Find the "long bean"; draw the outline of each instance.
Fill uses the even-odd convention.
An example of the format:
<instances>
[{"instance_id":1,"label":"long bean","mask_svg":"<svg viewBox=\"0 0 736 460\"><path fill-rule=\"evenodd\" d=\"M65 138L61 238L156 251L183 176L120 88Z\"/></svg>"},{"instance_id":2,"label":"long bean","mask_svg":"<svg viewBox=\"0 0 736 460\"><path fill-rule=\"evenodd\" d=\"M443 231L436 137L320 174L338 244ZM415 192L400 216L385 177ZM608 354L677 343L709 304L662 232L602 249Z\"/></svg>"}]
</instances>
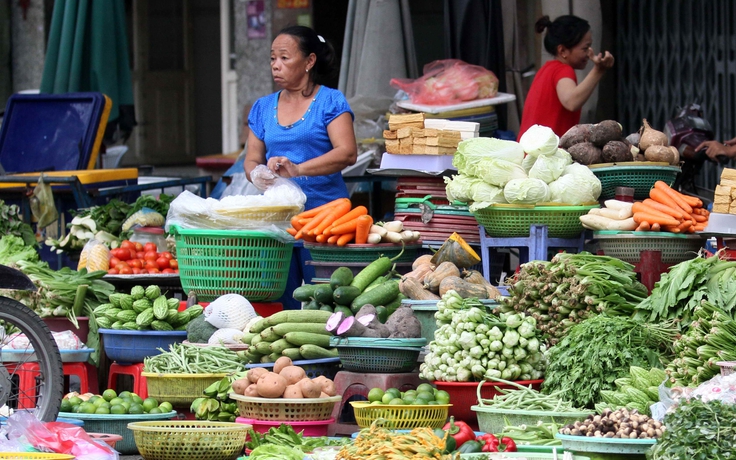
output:
<instances>
[{"instance_id":1,"label":"long bean","mask_svg":"<svg viewBox=\"0 0 736 460\"><path fill-rule=\"evenodd\" d=\"M503 389L497 388L498 394L492 399L484 399L480 397L480 389L485 381L481 382L478 387L478 398L480 406L496 409L514 410L542 411L559 413L572 412L579 412L583 410L575 407L568 401L561 398L563 392L559 391L546 395L539 392L530 387L525 387L514 382L496 378L490 379L517 388L515 389Z\"/></svg>"},{"instance_id":2,"label":"long bean","mask_svg":"<svg viewBox=\"0 0 736 460\"><path fill-rule=\"evenodd\" d=\"M144 369L148 372L163 373L161 374L180 373L188 374L195 373L230 373L244 370L244 363L239 360L236 353L224 347L202 347L184 344L171 344L168 351L159 348L162 354L144 358Z\"/></svg>"}]
</instances>

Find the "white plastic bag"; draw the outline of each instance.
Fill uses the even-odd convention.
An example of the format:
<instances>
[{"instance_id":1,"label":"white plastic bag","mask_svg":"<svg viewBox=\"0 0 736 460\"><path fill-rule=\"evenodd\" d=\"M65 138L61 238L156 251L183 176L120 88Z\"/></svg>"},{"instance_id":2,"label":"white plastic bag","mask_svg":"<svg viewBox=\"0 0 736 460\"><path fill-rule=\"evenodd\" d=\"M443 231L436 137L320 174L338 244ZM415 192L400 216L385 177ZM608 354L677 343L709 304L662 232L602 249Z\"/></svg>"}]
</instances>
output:
<instances>
[{"instance_id":1,"label":"white plastic bag","mask_svg":"<svg viewBox=\"0 0 736 460\"><path fill-rule=\"evenodd\" d=\"M204 309L205 321L220 329L227 328L236 329L241 332L245 326L251 319L257 315L253 307L249 301L242 296L237 294L227 294L217 298Z\"/></svg>"},{"instance_id":2,"label":"white plastic bag","mask_svg":"<svg viewBox=\"0 0 736 460\"><path fill-rule=\"evenodd\" d=\"M221 199L228 196L234 196L239 195L243 196L252 195L258 195L261 193L259 189L248 180L244 172L242 173L236 173L231 176L230 184L226 187L221 196Z\"/></svg>"}]
</instances>

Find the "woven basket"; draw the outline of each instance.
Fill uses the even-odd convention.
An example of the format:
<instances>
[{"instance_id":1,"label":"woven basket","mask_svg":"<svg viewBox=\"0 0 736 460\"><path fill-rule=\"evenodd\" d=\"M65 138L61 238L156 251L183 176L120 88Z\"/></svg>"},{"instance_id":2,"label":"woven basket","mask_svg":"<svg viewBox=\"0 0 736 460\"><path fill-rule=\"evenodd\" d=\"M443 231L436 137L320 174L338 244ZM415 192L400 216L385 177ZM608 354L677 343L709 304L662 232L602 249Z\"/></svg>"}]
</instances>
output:
<instances>
[{"instance_id":1,"label":"woven basket","mask_svg":"<svg viewBox=\"0 0 736 460\"><path fill-rule=\"evenodd\" d=\"M641 258L641 252L645 250L661 251L661 261L666 264L675 264L695 258L698 252L704 245L704 239L699 235L692 235L676 234L668 232L634 232L612 231L595 231L592 238L597 241L599 248L606 255L634 264L638 263Z\"/></svg>"},{"instance_id":2,"label":"woven basket","mask_svg":"<svg viewBox=\"0 0 736 460\"><path fill-rule=\"evenodd\" d=\"M591 209L599 207L599 205L563 206L545 206L519 207L512 205L497 204L475 211L473 215L480 225L484 226L486 233L492 237L524 237L530 235L530 229L532 225L544 225L548 227L548 237L555 238L576 238L584 231L579 217L587 213Z\"/></svg>"},{"instance_id":3,"label":"woven basket","mask_svg":"<svg viewBox=\"0 0 736 460\"><path fill-rule=\"evenodd\" d=\"M298 421L320 421L330 419L335 405L343 399L341 395L325 398L316 398L294 399L272 398L248 397L232 393L228 396L237 402L240 417L254 419L262 421L281 421L285 422Z\"/></svg>"},{"instance_id":4,"label":"woven basket","mask_svg":"<svg viewBox=\"0 0 736 460\"><path fill-rule=\"evenodd\" d=\"M273 222L288 222L294 216L299 213L301 208L298 206L264 206L260 207L254 207L216 210L217 213L226 216L247 220Z\"/></svg>"},{"instance_id":5,"label":"woven basket","mask_svg":"<svg viewBox=\"0 0 736 460\"><path fill-rule=\"evenodd\" d=\"M220 422L182 420L176 421L130 423L128 427L134 434L136 444L141 455L147 460L175 460L186 459L209 460L229 460L237 458L243 451L246 440L246 435L251 426L244 424Z\"/></svg>"},{"instance_id":6,"label":"woven basket","mask_svg":"<svg viewBox=\"0 0 736 460\"><path fill-rule=\"evenodd\" d=\"M630 187L635 190L634 198L638 200L642 200L649 197L649 193L655 182L660 180L670 185L673 183L681 169L677 166L653 165L632 165L618 164L614 166L606 166L598 167L594 165L589 166L591 170L601 182L602 190L599 200L605 200L615 198L615 191L616 187Z\"/></svg>"},{"instance_id":7,"label":"woven basket","mask_svg":"<svg viewBox=\"0 0 736 460\"><path fill-rule=\"evenodd\" d=\"M329 379L334 380L336 374L341 369L341 365L339 357L337 358L324 358L312 360L297 360L292 362L292 365L300 367L304 370L307 376L312 379L323 375ZM256 363L245 365L246 369L250 369L256 367L262 367L271 370L275 363Z\"/></svg>"},{"instance_id":8,"label":"woven basket","mask_svg":"<svg viewBox=\"0 0 736 460\"><path fill-rule=\"evenodd\" d=\"M365 401L351 401L350 403L353 407L356 422L360 428L367 428L376 420L381 419L385 420L383 427L392 429L410 429L421 427L440 428L445 424L451 404L443 405L398 405L372 404Z\"/></svg>"},{"instance_id":9,"label":"woven basket","mask_svg":"<svg viewBox=\"0 0 736 460\"><path fill-rule=\"evenodd\" d=\"M212 374L163 374L146 372L142 372L141 376L146 378L148 395L160 401L168 401L175 407L183 407L188 408L195 399L203 396L203 391L210 385L219 381L228 374L224 373Z\"/></svg>"},{"instance_id":10,"label":"woven basket","mask_svg":"<svg viewBox=\"0 0 736 460\"><path fill-rule=\"evenodd\" d=\"M417 253L421 248L422 244L407 244L403 245L403 254L401 244L388 243L374 244L349 244L345 246L339 247L333 244L327 244L311 243L305 242L304 247L309 250L311 256L314 261L327 262L365 262L370 263L382 256L393 258L402 253L394 262L412 262L417 258Z\"/></svg>"},{"instance_id":11,"label":"woven basket","mask_svg":"<svg viewBox=\"0 0 736 460\"><path fill-rule=\"evenodd\" d=\"M422 348L427 342L425 338L409 339L396 339L362 338L353 337L349 338L331 337L330 346L336 347L344 370L363 373L390 373L411 372L417 365L417 361Z\"/></svg>"},{"instance_id":12,"label":"woven basket","mask_svg":"<svg viewBox=\"0 0 736 460\"><path fill-rule=\"evenodd\" d=\"M476 413L480 431L488 433L499 433L503 431L504 426L536 425L538 421L547 422L553 422L559 425L566 425L585 418L594 412L590 411L568 412L564 413L556 412L497 409L475 405L470 408Z\"/></svg>"},{"instance_id":13,"label":"woven basket","mask_svg":"<svg viewBox=\"0 0 736 460\"><path fill-rule=\"evenodd\" d=\"M0 459L5 460L71 460L76 459L74 455L51 453L23 452L0 452Z\"/></svg>"}]
</instances>

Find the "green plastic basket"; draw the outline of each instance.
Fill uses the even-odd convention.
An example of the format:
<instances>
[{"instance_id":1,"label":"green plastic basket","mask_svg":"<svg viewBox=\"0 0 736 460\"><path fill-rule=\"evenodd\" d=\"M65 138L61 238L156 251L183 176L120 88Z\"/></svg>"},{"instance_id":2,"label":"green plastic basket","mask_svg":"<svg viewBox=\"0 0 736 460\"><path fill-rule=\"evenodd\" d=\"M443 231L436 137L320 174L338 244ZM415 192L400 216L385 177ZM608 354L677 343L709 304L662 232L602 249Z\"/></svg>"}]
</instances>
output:
<instances>
[{"instance_id":1,"label":"green plastic basket","mask_svg":"<svg viewBox=\"0 0 736 460\"><path fill-rule=\"evenodd\" d=\"M599 248L606 255L634 264L640 262L642 250L661 251L661 261L666 264L675 264L695 258L705 243L705 239L701 235L693 234L677 234L669 232L649 232L595 231L592 238L597 241Z\"/></svg>"},{"instance_id":2,"label":"green plastic basket","mask_svg":"<svg viewBox=\"0 0 736 460\"><path fill-rule=\"evenodd\" d=\"M642 200L649 197L649 193L655 182L660 180L670 185L673 183L677 175L682 170L677 166L649 165L637 165L627 166L619 164L615 166L597 167L593 165L590 169L601 182L602 190L600 197L601 200L612 199L615 195L615 191L616 187L630 187L635 190L634 199Z\"/></svg>"},{"instance_id":3,"label":"green plastic basket","mask_svg":"<svg viewBox=\"0 0 736 460\"><path fill-rule=\"evenodd\" d=\"M494 205L475 211L474 216L480 225L484 226L487 234L492 237L522 237L530 235L530 226L535 225L546 225L548 229L548 237L557 238L574 238L579 236L584 230L579 218L591 209L600 207L596 205L566 206L551 206L517 207L506 205Z\"/></svg>"},{"instance_id":4,"label":"green plastic basket","mask_svg":"<svg viewBox=\"0 0 736 460\"><path fill-rule=\"evenodd\" d=\"M434 334L437 328L435 315L438 311L437 304L438 300L421 300L403 299L400 306L407 306L411 308L420 323L422 332L422 337L426 339L428 343L434 339ZM496 300L488 299L484 299L479 302L485 305L487 309L491 312L499 305Z\"/></svg>"},{"instance_id":5,"label":"green plastic basket","mask_svg":"<svg viewBox=\"0 0 736 460\"><path fill-rule=\"evenodd\" d=\"M478 421L479 429L484 432L491 433L500 433L507 424L512 426L531 425L536 425L538 421L556 423L561 427L579 420L583 420L593 413L592 411L566 412L535 411L523 410L498 409L476 405L470 407L476 414Z\"/></svg>"},{"instance_id":6,"label":"green plastic basket","mask_svg":"<svg viewBox=\"0 0 736 460\"><path fill-rule=\"evenodd\" d=\"M523 458L527 460L553 460L556 458L561 460L563 458L562 454L563 450L558 448L556 457L553 453L514 452L504 452L502 457L498 454L500 458ZM487 460L490 458L488 453L469 453L465 454L460 454L459 459L478 460ZM573 460L591 460L590 457L577 455L573 455Z\"/></svg>"},{"instance_id":7,"label":"green plastic basket","mask_svg":"<svg viewBox=\"0 0 736 460\"><path fill-rule=\"evenodd\" d=\"M133 422L165 420L172 419L177 416L177 411L173 411L163 414L121 414L117 415L113 414L87 414L60 412L59 416L64 418L80 420L84 422L84 431L96 433L116 434L122 436L122 440L118 441L115 446L115 450L122 454L137 454L138 452L133 433L128 427L129 423Z\"/></svg>"},{"instance_id":8,"label":"green plastic basket","mask_svg":"<svg viewBox=\"0 0 736 460\"><path fill-rule=\"evenodd\" d=\"M625 455L630 456L638 455L643 457L647 451L657 442L653 439L633 439L611 438L591 437L556 434L555 437L561 440L565 451L605 454L613 456L622 457ZM600 454L595 457L604 458Z\"/></svg>"},{"instance_id":9,"label":"green plastic basket","mask_svg":"<svg viewBox=\"0 0 736 460\"><path fill-rule=\"evenodd\" d=\"M311 256L314 261L323 262L332 262L336 263L345 262L361 262L370 263L382 256L386 256L392 259L401 253L403 245L390 243L372 244L349 244L345 246L339 247L333 244L329 244L309 243L305 242L304 247L309 250ZM413 262L418 255L417 253L422 246L421 244L405 244L403 247L403 253L393 262Z\"/></svg>"},{"instance_id":10,"label":"green plastic basket","mask_svg":"<svg viewBox=\"0 0 736 460\"><path fill-rule=\"evenodd\" d=\"M416 367L419 354L426 343L425 338L407 339L349 338L331 337L330 346L336 347L344 370L363 373L388 373L411 372Z\"/></svg>"},{"instance_id":11,"label":"green plastic basket","mask_svg":"<svg viewBox=\"0 0 736 460\"><path fill-rule=\"evenodd\" d=\"M182 229L172 225L171 232L175 237L180 279L185 293L195 292L200 301L212 301L224 294L233 293L239 294L253 301L270 301L279 298L285 290L292 254L293 243L285 243L274 238L271 233L249 230Z\"/></svg>"}]
</instances>

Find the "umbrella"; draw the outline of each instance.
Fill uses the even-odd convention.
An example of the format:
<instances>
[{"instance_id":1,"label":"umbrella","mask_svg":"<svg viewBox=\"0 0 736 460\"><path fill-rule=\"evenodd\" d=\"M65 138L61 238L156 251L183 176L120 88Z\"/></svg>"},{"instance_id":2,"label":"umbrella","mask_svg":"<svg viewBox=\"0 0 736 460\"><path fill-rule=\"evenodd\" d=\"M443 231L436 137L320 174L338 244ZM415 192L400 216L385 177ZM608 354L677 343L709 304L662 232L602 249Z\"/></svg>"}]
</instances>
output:
<instances>
[{"instance_id":1,"label":"umbrella","mask_svg":"<svg viewBox=\"0 0 736 460\"><path fill-rule=\"evenodd\" d=\"M112 105L107 128L108 133L117 125L127 138L136 124L133 106L133 95L128 53L128 44L125 17L124 0L55 0L40 91L42 93L60 94L74 92L100 92L111 98Z\"/></svg>"}]
</instances>

